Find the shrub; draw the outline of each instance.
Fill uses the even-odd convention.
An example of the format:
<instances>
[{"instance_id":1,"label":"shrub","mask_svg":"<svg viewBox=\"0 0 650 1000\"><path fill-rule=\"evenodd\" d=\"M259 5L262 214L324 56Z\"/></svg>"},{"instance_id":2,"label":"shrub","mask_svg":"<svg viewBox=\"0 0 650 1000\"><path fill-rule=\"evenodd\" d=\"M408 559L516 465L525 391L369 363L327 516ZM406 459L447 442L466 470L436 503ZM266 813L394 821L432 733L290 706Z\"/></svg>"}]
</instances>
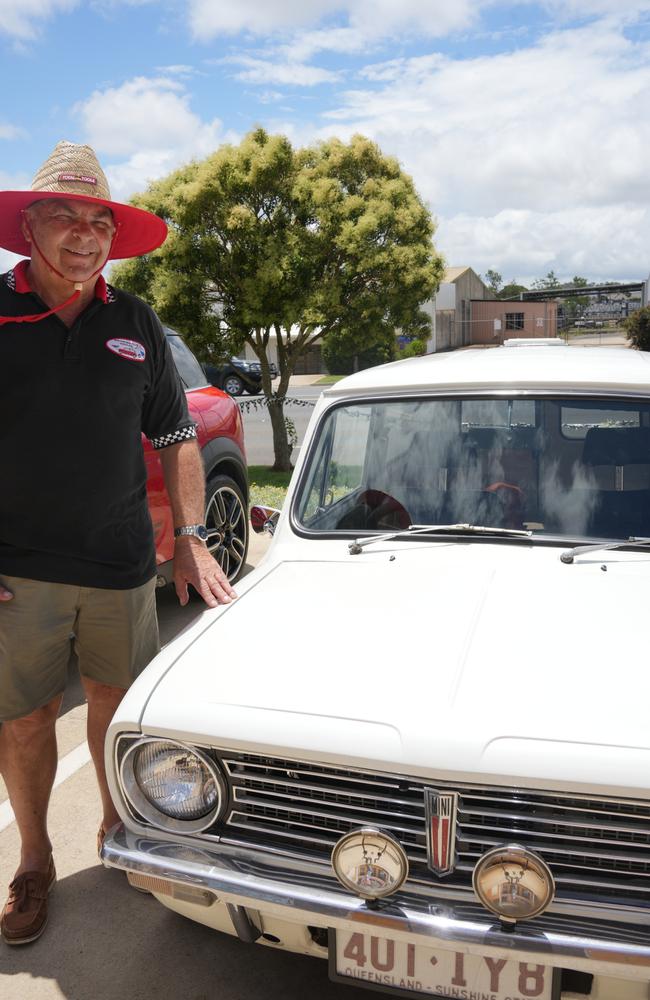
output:
<instances>
[{"instance_id":1,"label":"shrub","mask_svg":"<svg viewBox=\"0 0 650 1000\"><path fill-rule=\"evenodd\" d=\"M627 337L635 348L644 351L650 351L650 306L646 306L637 310L625 319L622 324L626 332Z\"/></svg>"},{"instance_id":2,"label":"shrub","mask_svg":"<svg viewBox=\"0 0 650 1000\"><path fill-rule=\"evenodd\" d=\"M398 360L424 355L426 352L426 342L418 337L412 340L402 348L398 350L397 354Z\"/></svg>"},{"instance_id":3,"label":"shrub","mask_svg":"<svg viewBox=\"0 0 650 1000\"><path fill-rule=\"evenodd\" d=\"M330 374L335 375L348 375L355 371L355 356L356 358L356 370L361 370L391 361L395 356L395 341L393 335L384 336L382 341L363 351L357 353L353 337L346 333L340 334L333 332L324 341L322 350L325 363Z\"/></svg>"}]
</instances>

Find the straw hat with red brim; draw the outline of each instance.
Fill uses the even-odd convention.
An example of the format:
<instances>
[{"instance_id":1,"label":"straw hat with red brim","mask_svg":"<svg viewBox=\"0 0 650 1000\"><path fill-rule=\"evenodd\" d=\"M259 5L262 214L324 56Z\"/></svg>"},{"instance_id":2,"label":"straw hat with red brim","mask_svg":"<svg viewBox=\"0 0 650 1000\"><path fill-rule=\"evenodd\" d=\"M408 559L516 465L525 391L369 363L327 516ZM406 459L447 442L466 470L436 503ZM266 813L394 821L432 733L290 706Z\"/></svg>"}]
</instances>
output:
<instances>
[{"instance_id":1,"label":"straw hat with red brim","mask_svg":"<svg viewBox=\"0 0 650 1000\"><path fill-rule=\"evenodd\" d=\"M107 259L120 259L143 255L152 251L163 243L167 234L167 226L162 219L150 212L111 200L109 185L93 150L90 146L61 141L37 173L29 191L0 191L0 247L18 254L30 256L32 249L23 234L21 226L22 212L36 202L47 199L68 199L96 203L110 209L117 227L117 232Z\"/></svg>"}]
</instances>

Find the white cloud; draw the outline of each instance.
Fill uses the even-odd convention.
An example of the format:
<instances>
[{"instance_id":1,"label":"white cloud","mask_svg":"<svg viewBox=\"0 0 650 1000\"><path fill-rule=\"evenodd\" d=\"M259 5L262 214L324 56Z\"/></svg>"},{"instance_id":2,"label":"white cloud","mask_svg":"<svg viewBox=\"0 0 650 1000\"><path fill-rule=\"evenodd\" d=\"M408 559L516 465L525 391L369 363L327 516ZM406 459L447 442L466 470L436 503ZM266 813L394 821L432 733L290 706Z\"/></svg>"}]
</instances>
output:
<instances>
[{"instance_id":1,"label":"white cloud","mask_svg":"<svg viewBox=\"0 0 650 1000\"><path fill-rule=\"evenodd\" d=\"M28 42L33 40L39 35L42 22L47 20L59 13L66 13L78 6L78 0L19 0L0 0L0 34L6 34L21 42Z\"/></svg>"},{"instance_id":2,"label":"white cloud","mask_svg":"<svg viewBox=\"0 0 650 1000\"><path fill-rule=\"evenodd\" d=\"M258 101L263 104L273 104L283 99L284 95L282 92L270 90L260 92L256 92L255 96Z\"/></svg>"},{"instance_id":3,"label":"white cloud","mask_svg":"<svg viewBox=\"0 0 650 1000\"><path fill-rule=\"evenodd\" d=\"M117 87L93 92L90 97L76 105L74 110L80 119L87 141L100 153L106 153L112 156L131 156L143 150L162 150L191 147L199 152L212 150L221 140L221 123L218 119L205 123L190 108L190 99L180 82L163 77L155 78L138 77Z\"/></svg>"},{"instance_id":4,"label":"white cloud","mask_svg":"<svg viewBox=\"0 0 650 1000\"><path fill-rule=\"evenodd\" d=\"M11 173L0 170L0 190L24 190L29 188L32 177L23 172Z\"/></svg>"},{"instance_id":5,"label":"white cloud","mask_svg":"<svg viewBox=\"0 0 650 1000\"><path fill-rule=\"evenodd\" d=\"M555 15L563 15L567 18L576 17L598 17L606 15L613 15L619 18L633 18L648 12L650 8L650 0L544 0L543 6Z\"/></svg>"},{"instance_id":6,"label":"white cloud","mask_svg":"<svg viewBox=\"0 0 650 1000\"><path fill-rule=\"evenodd\" d=\"M197 41L208 41L219 35L233 35L244 31L259 35L271 33L315 22L338 6L329 0L302 0L298 5L292 0L240 0L236 3L228 2L224 0L189 0L189 18L192 31Z\"/></svg>"},{"instance_id":7,"label":"white cloud","mask_svg":"<svg viewBox=\"0 0 650 1000\"><path fill-rule=\"evenodd\" d=\"M331 71L303 64L299 62L281 62L274 59L263 59L244 55L225 58L223 62L243 67L235 76L239 79L253 84L303 86L312 86L335 81L339 78L339 74Z\"/></svg>"},{"instance_id":8,"label":"white cloud","mask_svg":"<svg viewBox=\"0 0 650 1000\"><path fill-rule=\"evenodd\" d=\"M184 155L174 148L154 149L135 153L122 162L103 164L109 182L112 198L117 201L127 201L134 194L144 191L151 182L163 177L182 164L192 159L194 154L190 153Z\"/></svg>"},{"instance_id":9,"label":"white cloud","mask_svg":"<svg viewBox=\"0 0 650 1000\"><path fill-rule=\"evenodd\" d=\"M0 122L0 140L14 140L25 136L25 130L23 129L8 123L4 123Z\"/></svg>"},{"instance_id":10,"label":"white cloud","mask_svg":"<svg viewBox=\"0 0 650 1000\"><path fill-rule=\"evenodd\" d=\"M161 77L152 78L138 77L119 86L92 93L88 99L77 104L74 110L81 123L84 139L98 152L108 178L113 198L126 201L133 193L144 190L150 182L163 176L184 163L207 156L225 141L238 141L232 132L224 132L220 119L205 122L191 110L189 96L179 81Z\"/></svg>"},{"instance_id":11,"label":"white cloud","mask_svg":"<svg viewBox=\"0 0 650 1000\"><path fill-rule=\"evenodd\" d=\"M650 171L646 160L650 141L650 46L631 42L607 20L582 28L552 33L533 47L488 57L453 59L436 54L367 66L360 77L370 85L345 94L318 133L322 138L334 132L344 139L358 131L375 139L385 152L397 155L442 223L436 242L451 262L510 271L521 277L525 266L538 275L553 267L562 275L591 260L590 273L599 268L600 275L637 275L650 267L650 232L644 212L650 203ZM471 227L476 226L476 247L494 244L477 263L474 258Z\"/></svg>"},{"instance_id":12,"label":"white cloud","mask_svg":"<svg viewBox=\"0 0 650 1000\"><path fill-rule=\"evenodd\" d=\"M495 0L413 0L336 0L303 0L298 5L292 0L238 0L238 4L203 0L189 0L190 25L195 38L200 41L207 41L219 35L233 35L244 31L257 36L283 33L319 25L322 21L337 18L346 22L340 30L325 30L323 34L314 31L302 42L309 54L327 47L342 51L351 51L351 43L345 35L349 31L357 46L361 38L385 36L397 28L424 31L429 37L438 37L470 25L480 14L480 9Z\"/></svg>"},{"instance_id":13,"label":"white cloud","mask_svg":"<svg viewBox=\"0 0 650 1000\"><path fill-rule=\"evenodd\" d=\"M199 71L193 66L185 64L174 64L170 65L157 67L157 71L165 76L170 76L190 77L196 75Z\"/></svg>"},{"instance_id":14,"label":"white cloud","mask_svg":"<svg viewBox=\"0 0 650 1000\"><path fill-rule=\"evenodd\" d=\"M592 280L645 280L650 269L650 210L643 206L621 204L600 208L567 208L559 211L543 213L532 210L504 210L492 216L461 214L442 220L436 238L436 245L443 250L448 261L457 265L469 265L482 274L489 268L496 268L507 282L514 278L526 285L553 269L561 279L569 279L577 274Z\"/></svg>"},{"instance_id":15,"label":"white cloud","mask_svg":"<svg viewBox=\"0 0 650 1000\"><path fill-rule=\"evenodd\" d=\"M409 33L432 38L441 37L479 25L482 13L499 4L499 0L362 0L303 0L298 5L292 0L238 0L237 4L208 0L188 0L190 29L197 41L207 42L218 36L245 33L256 36L283 35L294 32L294 57L302 62L320 51L361 52L376 40ZM634 18L650 10L650 0L541 0L540 5L557 19L567 21L577 18L601 17L608 14L620 19ZM511 7L533 6L536 0L512 0Z\"/></svg>"}]
</instances>

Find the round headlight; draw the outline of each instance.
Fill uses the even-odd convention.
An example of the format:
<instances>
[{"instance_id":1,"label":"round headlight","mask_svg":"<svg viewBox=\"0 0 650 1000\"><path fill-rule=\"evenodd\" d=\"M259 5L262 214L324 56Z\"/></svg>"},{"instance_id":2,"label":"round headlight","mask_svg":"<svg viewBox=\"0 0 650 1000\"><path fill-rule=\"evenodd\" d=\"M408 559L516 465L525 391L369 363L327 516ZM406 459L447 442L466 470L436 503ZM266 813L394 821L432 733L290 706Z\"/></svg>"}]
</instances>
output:
<instances>
[{"instance_id":1,"label":"round headlight","mask_svg":"<svg viewBox=\"0 0 650 1000\"><path fill-rule=\"evenodd\" d=\"M345 888L354 892L363 898L372 899L387 896L397 891L406 879L408 874L408 860L401 846L390 836L375 828L367 827L352 832L343 836L334 847L332 855L332 865L337 878Z\"/></svg>"},{"instance_id":2,"label":"round headlight","mask_svg":"<svg viewBox=\"0 0 650 1000\"><path fill-rule=\"evenodd\" d=\"M533 917L544 911L552 901L555 891L554 879L546 863L537 855L518 845L508 845L490 850L480 860L473 871L473 887L482 904L505 921L515 922Z\"/></svg>"},{"instance_id":3,"label":"round headlight","mask_svg":"<svg viewBox=\"0 0 650 1000\"><path fill-rule=\"evenodd\" d=\"M226 798L224 781L214 761L197 749L172 741L147 738L136 743L127 751L121 765L122 784L128 800L145 819L156 826L181 832L198 832L205 829L215 821Z\"/></svg>"}]
</instances>

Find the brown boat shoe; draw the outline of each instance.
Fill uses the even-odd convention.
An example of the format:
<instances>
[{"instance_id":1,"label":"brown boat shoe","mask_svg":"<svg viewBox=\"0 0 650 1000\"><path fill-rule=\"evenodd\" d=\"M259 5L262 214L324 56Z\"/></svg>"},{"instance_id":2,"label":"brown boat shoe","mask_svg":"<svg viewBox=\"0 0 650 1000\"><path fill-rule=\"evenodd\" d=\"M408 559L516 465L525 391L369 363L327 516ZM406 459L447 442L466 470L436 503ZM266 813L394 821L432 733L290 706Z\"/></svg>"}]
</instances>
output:
<instances>
[{"instance_id":1,"label":"brown boat shoe","mask_svg":"<svg viewBox=\"0 0 650 1000\"><path fill-rule=\"evenodd\" d=\"M56 880L56 872L51 855L47 872L28 871L17 875L9 886L9 896L0 917L0 932L3 939L8 945L20 945L29 943L38 939L44 931L48 917L48 894L52 889Z\"/></svg>"}]
</instances>

